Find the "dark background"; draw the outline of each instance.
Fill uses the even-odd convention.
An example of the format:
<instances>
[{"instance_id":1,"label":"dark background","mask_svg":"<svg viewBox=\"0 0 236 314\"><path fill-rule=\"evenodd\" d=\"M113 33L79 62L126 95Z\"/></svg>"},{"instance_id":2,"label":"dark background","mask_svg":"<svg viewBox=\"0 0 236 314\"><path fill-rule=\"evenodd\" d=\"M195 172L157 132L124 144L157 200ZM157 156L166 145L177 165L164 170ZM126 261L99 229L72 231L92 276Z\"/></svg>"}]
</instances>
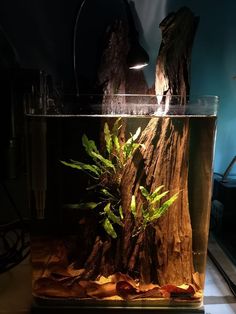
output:
<instances>
[{"instance_id":1,"label":"dark background","mask_svg":"<svg viewBox=\"0 0 236 314\"><path fill-rule=\"evenodd\" d=\"M5 0L1 2L0 17L0 82L1 90L0 139L1 152L0 157L0 223L11 221L17 218L14 206L26 217L31 216L27 209L26 180L25 132L23 119L23 100L25 92L31 92L32 81L38 83L41 70L51 77L52 88L60 94L75 94L75 75L78 76L80 92L88 92L96 80L96 70L99 64L105 32L109 24L113 23L116 19L125 18L125 9L123 0L86 0L79 15L79 10L83 1L79 0L62 1L50 0L27 0L23 1ZM76 57L76 70L73 63L74 56Z\"/></svg>"},{"instance_id":2,"label":"dark background","mask_svg":"<svg viewBox=\"0 0 236 314\"><path fill-rule=\"evenodd\" d=\"M16 59L20 67L38 69L44 70L53 77L56 86L60 87L67 92L73 92L74 88L73 57L73 45L76 17L82 2L81 0L60 1L52 0L28 0L22 1L1 1L0 20L0 25L3 31L10 43L16 55ZM84 4L78 21L76 35L76 55L80 77L90 82L94 79L94 70L97 65L103 37L107 26L116 19L124 15L124 3L120 0L87 0Z\"/></svg>"}]
</instances>

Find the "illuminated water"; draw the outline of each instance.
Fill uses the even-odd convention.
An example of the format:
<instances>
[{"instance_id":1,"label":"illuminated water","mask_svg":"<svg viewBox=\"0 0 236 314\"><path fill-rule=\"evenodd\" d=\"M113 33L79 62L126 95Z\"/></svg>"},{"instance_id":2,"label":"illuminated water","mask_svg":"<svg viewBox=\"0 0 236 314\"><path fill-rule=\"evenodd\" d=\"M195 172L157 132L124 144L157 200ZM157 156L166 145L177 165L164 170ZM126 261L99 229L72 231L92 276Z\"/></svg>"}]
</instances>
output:
<instances>
[{"instance_id":1,"label":"illuminated water","mask_svg":"<svg viewBox=\"0 0 236 314\"><path fill-rule=\"evenodd\" d=\"M216 116L202 114L150 116L142 115L137 117L129 115L68 115L26 115L28 162L28 183L29 205L32 212L32 238L33 294L37 300L65 300L77 303L123 305L137 306L139 304L158 307L166 306L199 307L202 303L204 285L210 206L213 152Z\"/></svg>"}]
</instances>

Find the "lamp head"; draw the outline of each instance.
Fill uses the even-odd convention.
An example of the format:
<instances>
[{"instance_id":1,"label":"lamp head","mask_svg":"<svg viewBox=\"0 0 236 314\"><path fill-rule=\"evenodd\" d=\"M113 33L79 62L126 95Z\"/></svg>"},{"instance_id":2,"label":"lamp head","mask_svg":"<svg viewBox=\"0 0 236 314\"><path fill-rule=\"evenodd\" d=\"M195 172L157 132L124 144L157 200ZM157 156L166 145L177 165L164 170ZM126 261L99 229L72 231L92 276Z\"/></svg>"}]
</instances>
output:
<instances>
[{"instance_id":1,"label":"lamp head","mask_svg":"<svg viewBox=\"0 0 236 314\"><path fill-rule=\"evenodd\" d=\"M129 28L130 49L127 56L127 62L129 69L140 69L148 65L149 61L149 57L147 53L141 45L140 46L139 39L139 35L135 25L131 10L129 5L128 0L124 0L124 4L125 4L128 22Z\"/></svg>"},{"instance_id":2,"label":"lamp head","mask_svg":"<svg viewBox=\"0 0 236 314\"><path fill-rule=\"evenodd\" d=\"M127 57L127 62L129 69L141 69L149 64L149 57L147 53L144 49L139 43L137 39L135 42L131 42L131 46Z\"/></svg>"}]
</instances>

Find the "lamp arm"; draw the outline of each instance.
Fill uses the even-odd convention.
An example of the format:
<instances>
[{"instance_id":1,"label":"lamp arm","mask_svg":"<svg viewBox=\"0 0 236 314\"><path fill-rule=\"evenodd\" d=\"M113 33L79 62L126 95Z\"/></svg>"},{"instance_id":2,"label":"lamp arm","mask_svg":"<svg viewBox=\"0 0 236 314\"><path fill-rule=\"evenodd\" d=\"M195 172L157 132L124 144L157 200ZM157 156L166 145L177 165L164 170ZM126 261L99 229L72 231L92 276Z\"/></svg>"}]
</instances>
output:
<instances>
[{"instance_id":1,"label":"lamp arm","mask_svg":"<svg viewBox=\"0 0 236 314\"><path fill-rule=\"evenodd\" d=\"M79 83L76 68L76 37L79 19L80 19L81 13L85 4L87 0L83 0L83 1L79 8L77 13L74 27L73 42L73 63L74 75L75 81L76 93L78 97L79 95Z\"/></svg>"}]
</instances>

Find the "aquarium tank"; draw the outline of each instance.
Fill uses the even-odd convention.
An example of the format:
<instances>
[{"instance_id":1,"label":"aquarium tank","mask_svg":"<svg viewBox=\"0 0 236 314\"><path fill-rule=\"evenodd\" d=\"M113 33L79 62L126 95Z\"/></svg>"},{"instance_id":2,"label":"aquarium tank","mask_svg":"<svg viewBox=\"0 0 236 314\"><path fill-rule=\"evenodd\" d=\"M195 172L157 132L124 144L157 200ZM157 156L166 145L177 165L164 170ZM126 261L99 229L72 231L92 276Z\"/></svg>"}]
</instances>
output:
<instances>
[{"instance_id":1,"label":"aquarium tank","mask_svg":"<svg viewBox=\"0 0 236 314\"><path fill-rule=\"evenodd\" d=\"M46 305L64 304L79 307L109 308L176 309L202 308L203 302L212 183L212 171L218 99L216 96L189 97L153 95L82 95L75 101L63 101L59 104L49 103L45 106L40 103L28 102L25 107L28 169L28 202L32 215L31 241L32 253L32 290L34 301L39 305Z\"/></svg>"}]
</instances>

